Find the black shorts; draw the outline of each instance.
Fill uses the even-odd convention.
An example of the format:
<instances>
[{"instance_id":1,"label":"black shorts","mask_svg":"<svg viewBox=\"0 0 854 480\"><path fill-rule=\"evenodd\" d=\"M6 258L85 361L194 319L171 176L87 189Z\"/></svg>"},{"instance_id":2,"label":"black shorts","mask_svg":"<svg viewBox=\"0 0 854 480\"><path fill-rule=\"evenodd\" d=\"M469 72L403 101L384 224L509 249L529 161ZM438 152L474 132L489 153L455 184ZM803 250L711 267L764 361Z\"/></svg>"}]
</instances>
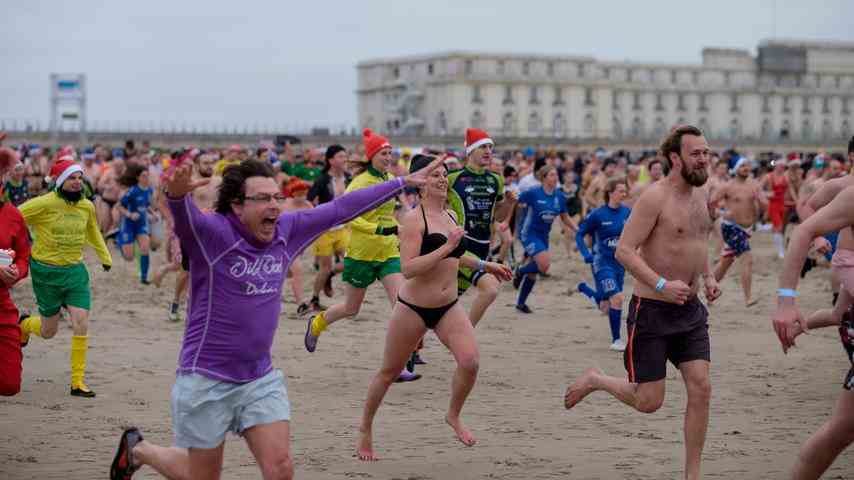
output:
<instances>
[{"instance_id":1,"label":"black shorts","mask_svg":"<svg viewBox=\"0 0 854 480\"><path fill-rule=\"evenodd\" d=\"M846 390L854 390L854 306L847 311L843 315L839 330L841 341L844 349L851 363L851 367L846 375L843 386Z\"/></svg>"},{"instance_id":2,"label":"black shorts","mask_svg":"<svg viewBox=\"0 0 854 480\"><path fill-rule=\"evenodd\" d=\"M479 241L474 241L470 239L466 239L466 251L470 252L474 254L482 260L486 260L489 256L490 252L490 242L483 243Z\"/></svg>"},{"instance_id":3,"label":"black shorts","mask_svg":"<svg viewBox=\"0 0 854 480\"><path fill-rule=\"evenodd\" d=\"M695 295L684 306L661 301L633 296L629 304L629 311L627 319L628 335L628 342L624 355L624 361L628 374L629 381L633 383L645 383L664 379L666 375L666 364L668 360L678 367L683 361L702 360L710 361L710 342L708 332L708 311Z\"/></svg>"}]
</instances>

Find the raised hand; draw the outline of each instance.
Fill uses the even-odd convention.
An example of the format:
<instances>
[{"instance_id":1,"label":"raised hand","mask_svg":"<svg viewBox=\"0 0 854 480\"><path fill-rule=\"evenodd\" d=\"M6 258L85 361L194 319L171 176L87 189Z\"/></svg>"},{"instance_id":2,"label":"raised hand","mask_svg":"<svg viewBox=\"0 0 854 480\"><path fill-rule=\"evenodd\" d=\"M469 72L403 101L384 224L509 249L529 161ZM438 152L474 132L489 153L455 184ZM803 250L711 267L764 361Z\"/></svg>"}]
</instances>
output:
<instances>
[{"instance_id":1,"label":"raised hand","mask_svg":"<svg viewBox=\"0 0 854 480\"><path fill-rule=\"evenodd\" d=\"M184 164L175 170L166 182L167 195L172 198L180 198L198 188L208 184L211 179L203 179L196 181L192 180L192 164Z\"/></svg>"},{"instance_id":2,"label":"raised hand","mask_svg":"<svg viewBox=\"0 0 854 480\"><path fill-rule=\"evenodd\" d=\"M430 173L440 167L443 163L446 157L444 155L438 157L425 167L414 173L404 176L403 178L407 186L419 187L425 184Z\"/></svg>"}]
</instances>

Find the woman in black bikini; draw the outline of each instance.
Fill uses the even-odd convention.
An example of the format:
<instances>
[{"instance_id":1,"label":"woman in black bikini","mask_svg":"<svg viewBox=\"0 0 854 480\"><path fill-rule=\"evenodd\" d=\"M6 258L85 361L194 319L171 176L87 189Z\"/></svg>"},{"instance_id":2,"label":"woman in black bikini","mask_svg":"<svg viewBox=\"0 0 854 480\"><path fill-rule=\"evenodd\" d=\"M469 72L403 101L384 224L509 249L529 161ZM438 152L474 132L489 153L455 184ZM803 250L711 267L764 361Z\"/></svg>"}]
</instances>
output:
<instances>
[{"instance_id":1,"label":"woman in black bikini","mask_svg":"<svg viewBox=\"0 0 854 480\"><path fill-rule=\"evenodd\" d=\"M512 270L502 265L463 255L466 246L461 241L465 232L446 207L448 183L446 169L435 169L428 178L425 186L420 188L421 206L406 213L400 227L400 241L401 267L405 280L399 291L387 334L382 367L371 382L363 413L357 450L360 460L376 460L372 445L372 423L377 410L387 390L397 377L419 341L428 329L432 329L457 360L457 369L453 379L450 405L445 418L461 442L469 446L475 443L473 435L463 425L460 419L461 409L476 380L479 356L473 328L463 308L457 304L457 272L460 263L472 269L485 271L504 281L512 279ZM411 163L410 172L414 172L428 165L435 157L416 154Z\"/></svg>"}]
</instances>

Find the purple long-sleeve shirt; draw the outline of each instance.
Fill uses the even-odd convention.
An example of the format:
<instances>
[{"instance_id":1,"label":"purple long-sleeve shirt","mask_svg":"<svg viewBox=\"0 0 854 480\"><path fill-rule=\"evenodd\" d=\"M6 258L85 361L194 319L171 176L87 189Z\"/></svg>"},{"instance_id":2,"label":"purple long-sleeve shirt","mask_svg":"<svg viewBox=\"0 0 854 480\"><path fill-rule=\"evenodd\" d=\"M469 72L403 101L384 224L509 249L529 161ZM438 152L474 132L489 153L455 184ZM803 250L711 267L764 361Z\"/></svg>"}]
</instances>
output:
<instances>
[{"instance_id":1,"label":"purple long-sleeve shirt","mask_svg":"<svg viewBox=\"0 0 854 480\"><path fill-rule=\"evenodd\" d=\"M184 338L179 360L178 374L196 373L216 380L243 383L262 377L272 369L271 348L281 308L281 293L284 281L292 261L321 234L332 227L347 222L387 201L400 191L404 184L401 177L381 184L349 193L315 208L282 214L278 219L275 238L269 243L261 242L249 232L234 214L204 214L195 206L189 195L167 201L174 218L175 231L190 259L190 289L188 313Z\"/></svg>"}]
</instances>

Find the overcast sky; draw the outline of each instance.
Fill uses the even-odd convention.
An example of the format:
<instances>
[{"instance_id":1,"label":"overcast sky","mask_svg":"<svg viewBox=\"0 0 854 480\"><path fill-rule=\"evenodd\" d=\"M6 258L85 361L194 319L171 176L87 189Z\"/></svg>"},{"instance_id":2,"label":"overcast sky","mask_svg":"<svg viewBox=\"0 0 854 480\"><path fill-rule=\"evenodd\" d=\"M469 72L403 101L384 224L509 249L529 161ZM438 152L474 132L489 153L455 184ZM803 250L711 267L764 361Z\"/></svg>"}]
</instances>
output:
<instances>
[{"instance_id":1,"label":"overcast sky","mask_svg":"<svg viewBox=\"0 0 854 480\"><path fill-rule=\"evenodd\" d=\"M5 0L0 26L0 55L7 69L0 79L0 119L31 119L46 124L49 114L49 73L78 72L87 74L90 120L203 125L274 125L280 128L347 125L356 123L356 63L364 59L452 50L587 55L602 59L700 63L701 48L711 46L754 49L761 40L773 37L854 41L854 2L847 0L798 1L772 0L721 0L709 2L609 0L581 1L430 0L426 1L226 1L214 0L76 1Z\"/></svg>"}]
</instances>

